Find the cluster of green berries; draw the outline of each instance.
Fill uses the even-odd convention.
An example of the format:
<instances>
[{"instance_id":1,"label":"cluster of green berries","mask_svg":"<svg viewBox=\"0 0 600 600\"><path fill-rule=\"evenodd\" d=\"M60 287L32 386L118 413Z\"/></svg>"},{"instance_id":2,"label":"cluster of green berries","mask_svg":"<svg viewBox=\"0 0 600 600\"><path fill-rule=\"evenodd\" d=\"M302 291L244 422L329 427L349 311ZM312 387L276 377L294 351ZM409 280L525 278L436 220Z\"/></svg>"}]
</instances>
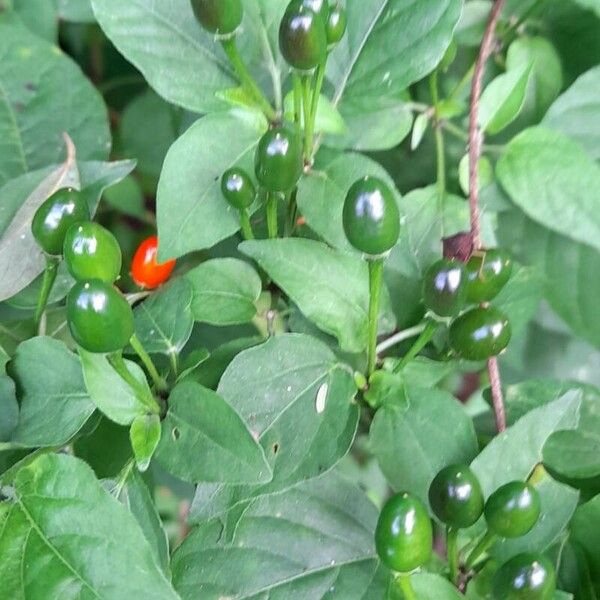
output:
<instances>
[{"instance_id":1,"label":"cluster of green berries","mask_svg":"<svg viewBox=\"0 0 600 600\"><path fill-rule=\"evenodd\" d=\"M488 304L496 297L509 280L512 272L512 260L503 250L494 248L476 251L465 264L457 259L441 259L430 267L425 276L423 284L423 299L427 309L439 316L452 318L449 333L450 346L457 355L467 360L479 361L498 355L507 347L511 337L511 329L509 321L502 311ZM477 305L466 310L469 304Z\"/></svg>"},{"instance_id":2,"label":"cluster of green berries","mask_svg":"<svg viewBox=\"0 0 600 600\"><path fill-rule=\"evenodd\" d=\"M57 257L63 256L67 268L76 281L67 298L67 320L72 337L78 345L91 352L105 353L122 349L129 341L133 333L133 314L129 303L113 285L121 270L122 258L120 247L112 233L100 225L92 221L88 204L81 192L71 188L61 188L44 202L35 213L32 223L32 233L38 244L48 256Z\"/></svg>"},{"instance_id":3,"label":"cluster of green berries","mask_svg":"<svg viewBox=\"0 0 600 600\"><path fill-rule=\"evenodd\" d=\"M489 548L493 542L500 538L515 538L523 536L532 529L539 519L541 507L540 497L536 489L528 483L517 481L510 482L500 487L485 501L480 483L471 469L465 465L451 465L441 470L432 481L429 491L429 504L434 515L452 531L472 527L483 515L487 525L486 542L482 550ZM433 526L426 506L417 498L405 491L395 495L387 501L380 514L375 533L376 548L381 561L391 569L400 573L408 573L426 564L432 556ZM493 587L495 599L526 598L530 600L545 600L552 597L555 589L556 578L553 566L547 558L540 554L524 553L514 557L501 566L495 574ZM468 568L473 567L470 555L466 563ZM479 558L477 552L472 558Z\"/></svg>"}]
</instances>

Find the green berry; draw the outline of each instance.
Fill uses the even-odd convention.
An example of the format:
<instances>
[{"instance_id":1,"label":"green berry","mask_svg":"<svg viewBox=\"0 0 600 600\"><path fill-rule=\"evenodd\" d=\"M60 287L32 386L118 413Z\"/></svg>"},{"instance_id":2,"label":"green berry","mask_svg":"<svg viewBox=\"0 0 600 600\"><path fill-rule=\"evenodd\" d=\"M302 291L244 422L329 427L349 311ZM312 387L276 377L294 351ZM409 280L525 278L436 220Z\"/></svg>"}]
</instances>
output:
<instances>
[{"instance_id":1,"label":"green berry","mask_svg":"<svg viewBox=\"0 0 600 600\"><path fill-rule=\"evenodd\" d=\"M291 2L286 11L281 22L279 32L279 44L282 55L290 66L301 71L310 71L325 61L327 49L327 35L325 21L323 16L307 7L301 0L296 0Z\"/></svg>"},{"instance_id":2,"label":"green berry","mask_svg":"<svg viewBox=\"0 0 600 600\"><path fill-rule=\"evenodd\" d=\"M451 324L449 332L449 343L454 352L463 359L475 361L484 360L497 355L506 349L511 337L511 328L507 317L498 309L491 307L478 307L470 310L455 319Z\"/></svg>"},{"instance_id":3,"label":"green berry","mask_svg":"<svg viewBox=\"0 0 600 600\"><path fill-rule=\"evenodd\" d=\"M284 193L292 189L298 182L302 173L303 165L301 144L296 132L284 125L270 130L263 135L258 144L255 157L255 173L259 182L267 191Z\"/></svg>"},{"instance_id":4,"label":"green berry","mask_svg":"<svg viewBox=\"0 0 600 600\"><path fill-rule=\"evenodd\" d=\"M467 528L474 524L483 513L484 503L483 493L477 477L467 465L450 465L440 471L432 481L429 491L429 500L431 508L440 521L454 528Z\"/></svg>"},{"instance_id":5,"label":"green berry","mask_svg":"<svg viewBox=\"0 0 600 600\"><path fill-rule=\"evenodd\" d=\"M256 189L249 175L243 169L237 168L231 168L224 173L221 180L221 186L222 194L230 205L239 210L246 209L251 206L255 199L256 195Z\"/></svg>"},{"instance_id":6,"label":"green berry","mask_svg":"<svg viewBox=\"0 0 600 600\"><path fill-rule=\"evenodd\" d=\"M484 511L489 530L500 537L513 538L522 536L529 532L537 522L541 512L541 501L537 490L526 482L515 481L506 484L495 491L487 500Z\"/></svg>"},{"instance_id":7,"label":"green berry","mask_svg":"<svg viewBox=\"0 0 600 600\"><path fill-rule=\"evenodd\" d=\"M204 29L212 33L220 35L229 35L235 32L240 25L243 17L243 10L241 0L191 0L191 4L196 17Z\"/></svg>"},{"instance_id":8,"label":"green berry","mask_svg":"<svg viewBox=\"0 0 600 600\"><path fill-rule=\"evenodd\" d=\"M329 14L327 19L326 26L328 49L331 49L341 41L345 34L347 26L347 14L345 9L339 1L334 6L330 7Z\"/></svg>"},{"instance_id":9,"label":"green berry","mask_svg":"<svg viewBox=\"0 0 600 600\"><path fill-rule=\"evenodd\" d=\"M556 575L554 567L550 560L541 554L531 553L522 553L511 558L498 569L493 578L493 599L498 600L550 600L554 598L556 587Z\"/></svg>"},{"instance_id":10,"label":"green berry","mask_svg":"<svg viewBox=\"0 0 600 600\"><path fill-rule=\"evenodd\" d=\"M399 493L388 500L380 514L375 533L375 539L377 552L383 563L391 569L403 573L409 572L423 565L430 559L432 552L433 531L431 521L425 507L419 499L407 493Z\"/></svg>"},{"instance_id":11,"label":"green berry","mask_svg":"<svg viewBox=\"0 0 600 600\"><path fill-rule=\"evenodd\" d=\"M467 300L471 303L481 303L488 302L495 298L506 284L510 278L512 270L512 262L507 253L500 249L489 249L473 254L467 263L466 267L468 280L467 287Z\"/></svg>"},{"instance_id":12,"label":"green berry","mask_svg":"<svg viewBox=\"0 0 600 600\"><path fill-rule=\"evenodd\" d=\"M400 229L400 215L393 193L386 183L378 178L367 176L356 181L351 187L347 194L343 209L343 225L346 236L352 246L367 255L374 256L382 255L392 249L398 240Z\"/></svg>"},{"instance_id":13,"label":"green berry","mask_svg":"<svg viewBox=\"0 0 600 600\"><path fill-rule=\"evenodd\" d=\"M75 342L87 351L94 353L108 353L120 350L127 345L134 331L133 313L129 304L122 294L110 284L99 280L78 281L67 295L67 318L70 331Z\"/></svg>"},{"instance_id":14,"label":"green berry","mask_svg":"<svg viewBox=\"0 0 600 600\"><path fill-rule=\"evenodd\" d=\"M426 307L437 315L444 317L453 317L460 313L466 302L467 290L467 284L465 267L462 262L448 259L441 259L430 267L425 275L423 285L423 298Z\"/></svg>"},{"instance_id":15,"label":"green berry","mask_svg":"<svg viewBox=\"0 0 600 600\"><path fill-rule=\"evenodd\" d=\"M65 237L63 253L68 270L74 278L79 280L98 279L112 284L119 275L121 269L122 257L120 246L112 233L97 223L91 222L84 222L71 226Z\"/></svg>"},{"instance_id":16,"label":"green berry","mask_svg":"<svg viewBox=\"0 0 600 600\"><path fill-rule=\"evenodd\" d=\"M62 188L57 191L40 206L33 217L31 228L34 237L39 245L47 254L57 256L62 254L64 241L67 231L73 224L91 219L88 205L80 191L70 188Z\"/></svg>"}]
</instances>

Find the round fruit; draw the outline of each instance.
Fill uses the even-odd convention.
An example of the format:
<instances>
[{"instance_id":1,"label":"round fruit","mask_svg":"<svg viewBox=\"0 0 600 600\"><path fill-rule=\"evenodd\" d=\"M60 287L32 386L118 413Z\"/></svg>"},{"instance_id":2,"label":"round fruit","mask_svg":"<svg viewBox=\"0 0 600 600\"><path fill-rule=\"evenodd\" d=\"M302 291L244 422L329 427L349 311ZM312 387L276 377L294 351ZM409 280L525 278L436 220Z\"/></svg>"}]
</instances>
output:
<instances>
[{"instance_id":1,"label":"round fruit","mask_svg":"<svg viewBox=\"0 0 600 600\"><path fill-rule=\"evenodd\" d=\"M341 41L345 34L347 26L347 14L343 6L339 2L330 8L326 24L326 28L328 48L331 49Z\"/></svg>"},{"instance_id":2,"label":"round fruit","mask_svg":"<svg viewBox=\"0 0 600 600\"><path fill-rule=\"evenodd\" d=\"M343 225L346 236L353 247L367 255L376 256L386 253L395 245L398 239L400 230L400 220L399 211L393 193L385 182L377 178L368 176L357 180L351 187L347 194L343 209Z\"/></svg>"},{"instance_id":3,"label":"round fruit","mask_svg":"<svg viewBox=\"0 0 600 600\"><path fill-rule=\"evenodd\" d=\"M381 511L375 533L375 538L377 553L384 564L395 571L403 573L409 572L425 564L431 558L433 537L432 524L426 509L420 500L407 493L399 493L388 500Z\"/></svg>"},{"instance_id":4,"label":"round fruit","mask_svg":"<svg viewBox=\"0 0 600 600\"><path fill-rule=\"evenodd\" d=\"M176 264L176 260L169 260L163 263L157 263L158 239L156 236L151 236L142 242L137 249L132 261L131 268L132 277L135 283L140 287L152 289L157 287L168 280Z\"/></svg>"},{"instance_id":5,"label":"round fruit","mask_svg":"<svg viewBox=\"0 0 600 600\"><path fill-rule=\"evenodd\" d=\"M97 223L87 221L71 226L65 237L63 253L68 270L74 278L79 280L90 279L98 279L112 284L120 274L122 259L121 248L112 233Z\"/></svg>"},{"instance_id":6,"label":"round fruit","mask_svg":"<svg viewBox=\"0 0 600 600\"><path fill-rule=\"evenodd\" d=\"M296 0L291 2L286 11L281 22L279 32L279 45L282 54L290 66L301 71L311 71L326 60L327 48L327 32L324 17L306 6L301 0Z\"/></svg>"},{"instance_id":7,"label":"round fruit","mask_svg":"<svg viewBox=\"0 0 600 600\"><path fill-rule=\"evenodd\" d=\"M519 481L515 481L506 484L495 491L487 500L484 511L489 530L500 537L511 538L523 536L532 529L538 520L541 508L541 503L539 495L536 489L527 483Z\"/></svg>"},{"instance_id":8,"label":"round fruit","mask_svg":"<svg viewBox=\"0 0 600 600\"><path fill-rule=\"evenodd\" d=\"M243 169L237 168L233 168L226 171L223 175L221 181L221 188L223 195L229 204L239 210L247 209L254 201L256 196L256 189L249 175Z\"/></svg>"},{"instance_id":9,"label":"round fruit","mask_svg":"<svg viewBox=\"0 0 600 600\"><path fill-rule=\"evenodd\" d=\"M34 237L41 248L48 254L57 256L62 254L64 239L68 230L73 224L91 219L88 205L80 192L71 188L62 188L57 191L40 206L33 217L31 228Z\"/></svg>"},{"instance_id":10,"label":"round fruit","mask_svg":"<svg viewBox=\"0 0 600 600\"><path fill-rule=\"evenodd\" d=\"M235 32L241 23L243 15L243 10L241 0L191 0L191 4L196 17L204 29L212 33L220 35L229 35Z\"/></svg>"},{"instance_id":11,"label":"round fruit","mask_svg":"<svg viewBox=\"0 0 600 600\"><path fill-rule=\"evenodd\" d=\"M329 12L329 5L327 0L301 0L302 5L307 8L320 15L325 20Z\"/></svg>"},{"instance_id":12,"label":"round fruit","mask_svg":"<svg viewBox=\"0 0 600 600\"><path fill-rule=\"evenodd\" d=\"M128 301L111 284L98 280L77 281L67 296L67 318L71 334L76 343L87 351L94 353L105 353L114 352L123 348L127 345L134 331L133 318L133 313Z\"/></svg>"},{"instance_id":13,"label":"round fruit","mask_svg":"<svg viewBox=\"0 0 600 600\"><path fill-rule=\"evenodd\" d=\"M523 553L513 557L499 568L493 578L493 597L497 600L552 600L556 589L556 575L554 567L550 560L541 554Z\"/></svg>"},{"instance_id":14,"label":"round fruit","mask_svg":"<svg viewBox=\"0 0 600 600\"><path fill-rule=\"evenodd\" d=\"M471 303L481 303L488 302L495 298L509 280L512 270L512 262L507 253L499 249L488 249L472 255L466 266L468 282L467 285L467 300Z\"/></svg>"},{"instance_id":15,"label":"round fruit","mask_svg":"<svg viewBox=\"0 0 600 600\"><path fill-rule=\"evenodd\" d=\"M258 144L255 157L255 173L259 182L268 192L286 192L292 189L300 179L303 167L301 143L296 133L285 125L270 130L263 135Z\"/></svg>"},{"instance_id":16,"label":"round fruit","mask_svg":"<svg viewBox=\"0 0 600 600\"><path fill-rule=\"evenodd\" d=\"M423 297L425 306L436 314L443 317L455 316L460 313L466 302L467 289L466 272L463 262L447 259L441 259L430 267L425 275L423 285Z\"/></svg>"},{"instance_id":17,"label":"round fruit","mask_svg":"<svg viewBox=\"0 0 600 600\"><path fill-rule=\"evenodd\" d=\"M455 528L467 528L474 524L483 513L484 503L483 493L477 477L467 465L450 465L439 472L433 480L429 490L429 500L431 508L436 516L444 523Z\"/></svg>"},{"instance_id":18,"label":"round fruit","mask_svg":"<svg viewBox=\"0 0 600 600\"><path fill-rule=\"evenodd\" d=\"M484 360L501 353L507 346L511 337L511 328L507 317L498 309L491 307L478 307L472 309L455 319L450 326L449 335L450 347L462 358L475 361Z\"/></svg>"}]
</instances>

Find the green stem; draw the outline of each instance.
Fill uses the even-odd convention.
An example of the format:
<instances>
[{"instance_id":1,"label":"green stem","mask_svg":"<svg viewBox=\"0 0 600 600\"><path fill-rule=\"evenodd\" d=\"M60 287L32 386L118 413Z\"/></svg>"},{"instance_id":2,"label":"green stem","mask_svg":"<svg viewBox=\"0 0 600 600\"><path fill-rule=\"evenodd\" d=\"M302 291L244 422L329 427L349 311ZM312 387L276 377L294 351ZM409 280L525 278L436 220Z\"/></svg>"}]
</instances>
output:
<instances>
[{"instance_id":1,"label":"green stem","mask_svg":"<svg viewBox=\"0 0 600 600\"><path fill-rule=\"evenodd\" d=\"M423 322L413 327L400 331L381 342L377 347L377 353L378 355L397 344L420 334L426 327L427 323Z\"/></svg>"},{"instance_id":2,"label":"green stem","mask_svg":"<svg viewBox=\"0 0 600 600\"><path fill-rule=\"evenodd\" d=\"M326 67L326 60L317 67L315 85L311 107L311 117L312 121L311 126L311 132L315 130L319 101L321 92L325 77ZM312 146L311 149L311 156L308 158L312 158Z\"/></svg>"},{"instance_id":3,"label":"green stem","mask_svg":"<svg viewBox=\"0 0 600 600\"><path fill-rule=\"evenodd\" d=\"M306 162L310 162L313 150L313 142L314 124L311 112L311 77L307 75L302 76L303 88L304 125L305 136L304 137L304 154Z\"/></svg>"},{"instance_id":4,"label":"green stem","mask_svg":"<svg viewBox=\"0 0 600 600\"><path fill-rule=\"evenodd\" d=\"M297 216L297 188L294 188L291 194L289 199L287 213L287 217L285 225L284 236L288 237L292 235L295 228L295 223Z\"/></svg>"},{"instance_id":5,"label":"green stem","mask_svg":"<svg viewBox=\"0 0 600 600\"><path fill-rule=\"evenodd\" d=\"M171 369L173 373L175 379L177 378L179 370L178 360L178 356L176 352L170 352L169 354L169 358L171 366Z\"/></svg>"},{"instance_id":6,"label":"green stem","mask_svg":"<svg viewBox=\"0 0 600 600\"><path fill-rule=\"evenodd\" d=\"M258 103L264 113L270 121L275 121L277 118L275 111L258 86L248 70L239 53L234 36L220 40L221 44L231 63L241 84L247 91Z\"/></svg>"},{"instance_id":7,"label":"green stem","mask_svg":"<svg viewBox=\"0 0 600 600\"><path fill-rule=\"evenodd\" d=\"M266 209L267 223L268 235L270 239L278 238L278 198L276 193L268 192Z\"/></svg>"},{"instance_id":8,"label":"green stem","mask_svg":"<svg viewBox=\"0 0 600 600\"><path fill-rule=\"evenodd\" d=\"M416 357L429 342L437 330L438 326L437 322L433 320L429 320L418 338L410 349L403 357L394 370L395 374L399 372Z\"/></svg>"},{"instance_id":9,"label":"green stem","mask_svg":"<svg viewBox=\"0 0 600 600\"><path fill-rule=\"evenodd\" d=\"M44 312L53 286L56 279L59 263L59 259L55 257L47 256L42 285L38 299L34 319L36 330L38 330Z\"/></svg>"},{"instance_id":10,"label":"green stem","mask_svg":"<svg viewBox=\"0 0 600 600\"><path fill-rule=\"evenodd\" d=\"M168 388L168 387L164 379L159 374L151 358L142 345L134 332L130 340L131 346L139 357L146 368L152 379L156 388L160 391L165 392Z\"/></svg>"},{"instance_id":11,"label":"green stem","mask_svg":"<svg viewBox=\"0 0 600 600\"><path fill-rule=\"evenodd\" d=\"M127 367L122 355L122 351L118 351L108 355L108 361L117 373L137 395L141 399L147 398L148 394L147 390L144 387L134 376Z\"/></svg>"},{"instance_id":12,"label":"green stem","mask_svg":"<svg viewBox=\"0 0 600 600\"><path fill-rule=\"evenodd\" d=\"M412 586L410 578L410 574L406 573L402 573L397 576L397 581L404 597L404 600L419 600Z\"/></svg>"},{"instance_id":13,"label":"green stem","mask_svg":"<svg viewBox=\"0 0 600 600\"><path fill-rule=\"evenodd\" d=\"M450 100L454 100L460 95L464 88L468 85L472 78L476 67L476 63L474 62L469 69L455 87L451 93L449 97Z\"/></svg>"},{"instance_id":14,"label":"green stem","mask_svg":"<svg viewBox=\"0 0 600 600\"><path fill-rule=\"evenodd\" d=\"M302 123L302 82L300 77L298 73L294 72L293 75L293 86L294 108L294 120L298 130L299 135L300 134Z\"/></svg>"},{"instance_id":15,"label":"green stem","mask_svg":"<svg viewBox=\"0 0 600 600\"><path fill-rule=\"evenodd\" d=\"M450 575L450 580L454 586L458 582L458 577L459 562L458 551L458 530L448 526L446 535L447 553Z\"/></svg>"},{"instance_id":16,"label":"green stem","mask_svg":"<svg viewBox=\"0 0 600 600\"><path fill-rule=\"evenodd\" d=\"M244 208L239 210L240 223L243 236L245 240L250 240L254 239L254 236L248 212L246 208Z\"/></svg>"},{"instance_id":17,"label":"green stem","mask_svg":"<svg viewBox=\"0 0 600 600\"><path fill-rule=\"evenodd\" d=\"M368 261L369 269L369 286L370 296L368 320L368 365L367 372L370 377L376 367L377 351L377 335L380 295L383 276L384 258L373 259Z\"/></svg>"},{"instance_id":18,"label":"green stem","mask_svg":"<svg viewBox=\"0 0 600 600\"><path fill-rule=\"evenodd\" d=\"M488 530L475 547L471 552L466 560L465 565L468 569L472 568L479 557L489 549L497 539L497 537L495 534Z\"/></svg>"}]
</instances>

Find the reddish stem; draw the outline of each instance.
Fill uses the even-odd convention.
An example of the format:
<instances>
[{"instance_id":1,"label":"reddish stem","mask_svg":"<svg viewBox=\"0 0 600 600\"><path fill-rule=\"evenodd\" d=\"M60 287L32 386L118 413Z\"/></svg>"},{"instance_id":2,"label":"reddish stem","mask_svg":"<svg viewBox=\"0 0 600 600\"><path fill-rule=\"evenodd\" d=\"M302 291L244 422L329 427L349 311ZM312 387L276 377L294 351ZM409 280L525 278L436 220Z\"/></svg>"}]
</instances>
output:
<instances>
[{"instance_id":1,"label":"reddish stem","mask_svg":"<svg viewBox=\"0 0 600 600\"><path fill-rule=\"evenodd\" d=\"M483 134L478 125L479 103L482 90L485 67L493 48L495 31L499 17L506 0L496 0L492 8L484 34L475 68L472 84L470 111L469 142L469 197L471 228L471 237L474 250L481 249L478 178L477 168L483 144ZM489 359L487 364L497 431L502 433L506 428L506 421L500 374L496 357Z\"/></svg>"}]
</instances>

